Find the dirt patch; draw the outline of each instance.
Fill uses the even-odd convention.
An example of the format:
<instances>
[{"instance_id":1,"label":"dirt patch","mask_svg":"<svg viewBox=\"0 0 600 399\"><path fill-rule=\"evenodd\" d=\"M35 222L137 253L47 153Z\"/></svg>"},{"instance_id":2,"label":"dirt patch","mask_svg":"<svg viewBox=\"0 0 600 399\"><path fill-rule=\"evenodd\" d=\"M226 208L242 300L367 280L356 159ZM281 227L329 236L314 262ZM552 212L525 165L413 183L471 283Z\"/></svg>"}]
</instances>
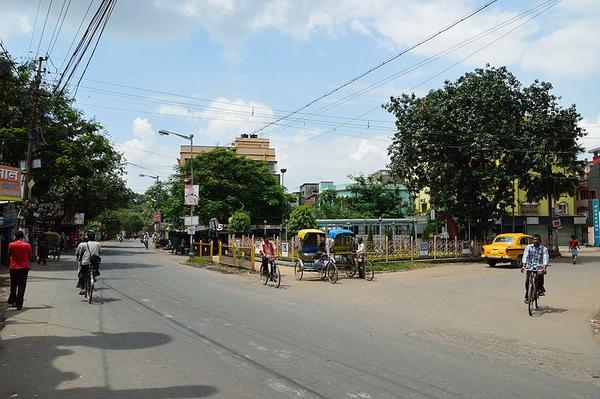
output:
<instances>
[{"instance_id":1,"label":"dirt patch","mask_svg":"<svg viewBox=\"0 0 600 399\"><path fill-rule=\"evenodd\" d=\"M592 331L594 335L595 338L600 341L600 312L598 312L598 314L590 321L591 323Z\"/></svg>"},{"instance_id":2,"label":"dirt patch","mask_svg":"<svg viewBox=\"0 0 600 399\"><path fill-rule=\"evenodd\" d=\"M248 270L248 269L218 264L206 263L200 263L187 261L180 264L182 264L194 267L220 272L226 274L255 274L256 272Z\"/></svg>"},{"instance_id":3,"label":"dirt patch","mask_svg":"<svg viewBox=\"0 0 600 399\"><path fill-rule=\"evenodd\" d=\"M600 386L600 377L597 370L592 370L583 366L585 354L567 352L555 347L548 347L541 344L514 339L505 338L484 333L480 334L470 331L449 328L447 329L431 329L412 332L407 335L435 342L439 342L477 357L498 361L503 364L508 363L516 364L563 378L571 381L589 383Z\"/></svg>"}]
</instances>

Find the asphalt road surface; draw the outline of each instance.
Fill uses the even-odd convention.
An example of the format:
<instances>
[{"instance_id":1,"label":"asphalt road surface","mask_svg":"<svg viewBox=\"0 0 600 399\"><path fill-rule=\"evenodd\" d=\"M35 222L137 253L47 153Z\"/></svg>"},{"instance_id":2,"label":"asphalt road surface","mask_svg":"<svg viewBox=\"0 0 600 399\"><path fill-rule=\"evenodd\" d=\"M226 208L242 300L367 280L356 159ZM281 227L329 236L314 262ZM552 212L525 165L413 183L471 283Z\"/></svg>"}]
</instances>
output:
<instances>
[{"instance_id":1,"label":"asphalt road surface","mask_svg":"<svg viewBox=\"0 0 600 399\"><path fill-rule=\"evenodd\" d=\"M179 264L182 258L143 248L138 242L104 243L102 272L93 305L83 301L75 288L76 267L72 257L31 269L23 311L9 310L0 343L0 397L82 399L105 398L432 398L600 398L600 341L591 334L590 321L600 309L600 256L585 253L576 267L559 260L551 269L547 282L548 293L534 317L528 316L523 300L523 275L511 268L489 268L482 264L454 264L401 273L377 274L373 282L342 278L335 286L312 278L296 282L291 269L285 268L281 288L260 285L257 275L231 275Z\"/></svg>"}]
</instances>

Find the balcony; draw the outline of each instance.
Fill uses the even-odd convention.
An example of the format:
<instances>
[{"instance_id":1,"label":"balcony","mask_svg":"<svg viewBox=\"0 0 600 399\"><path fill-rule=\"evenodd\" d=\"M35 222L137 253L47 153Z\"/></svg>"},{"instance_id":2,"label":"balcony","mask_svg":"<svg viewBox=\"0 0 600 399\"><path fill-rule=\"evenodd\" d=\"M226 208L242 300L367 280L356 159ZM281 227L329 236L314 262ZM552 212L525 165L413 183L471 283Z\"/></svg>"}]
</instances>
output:
<instances>
[{"instance_id":1,"label":"balcony","mask_svg":"<svg viewBox=\"0 0 600 399\"><path fill-rule=\"evenodd\" d=\"M523 214L539 214L539 204L535 203L523 203L521 204L520 205L520 213Z\"/></svg>"}]
</instances>

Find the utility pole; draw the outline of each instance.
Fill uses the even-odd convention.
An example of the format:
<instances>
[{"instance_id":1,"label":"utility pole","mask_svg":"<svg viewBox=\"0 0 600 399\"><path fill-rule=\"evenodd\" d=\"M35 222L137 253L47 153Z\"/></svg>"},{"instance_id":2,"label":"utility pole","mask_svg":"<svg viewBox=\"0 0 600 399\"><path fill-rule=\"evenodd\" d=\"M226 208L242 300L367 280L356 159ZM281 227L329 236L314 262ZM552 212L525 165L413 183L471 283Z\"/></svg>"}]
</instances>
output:
<instances>
[{"instance_id":1,"label":"utility pole","mask_svg":"<svg viewBox=\"0 0 600 399\"><path fill-rule=\"evenodd\" d=\"M31 191L29 185L31 180L31 176L33 157L33 151L35 142L38 138L41 129L39 119L38 99L39 95L39 88L41 84L42 74L45 70L42 69L42 63L48 58L44 57L38 57L38 66L32 89L32 121L31 128L28 134L28 138L26 154L25 179L23 191L24 209L26 218L28 215L28 209L31 196Z\"/></svg>"}]
</instances>

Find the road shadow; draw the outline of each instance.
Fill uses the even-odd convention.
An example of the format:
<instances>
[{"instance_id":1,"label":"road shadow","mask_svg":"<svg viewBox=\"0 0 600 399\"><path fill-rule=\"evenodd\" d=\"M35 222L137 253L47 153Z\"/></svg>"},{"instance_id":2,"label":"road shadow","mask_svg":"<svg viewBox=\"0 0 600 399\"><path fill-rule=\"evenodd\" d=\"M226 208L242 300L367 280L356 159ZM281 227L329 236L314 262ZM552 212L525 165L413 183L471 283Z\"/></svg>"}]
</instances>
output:
<instances>
[{"instance_id":1,"label":"road shadow","mask_svg":"<svg viewBox=\"0 0 600 399\"><path fill-rule=\"evenodd\" d=\"M35 336L0 340L0 352L4 361L12 365L3 371L0 389L0 398L18 397L31 398L35 397L69 399L90 399L101 398L136 399L199 398L211 396L219 392L215 386L199 385L121 389L114 390L107 386L80 387L67 389L56 389L68 385L70 381L77 381L82 377L77 373L61 371L54 366L56 359L74 354L77 347L85 347L108 351L130 351L160 346L171 342L171 336L153 332L139 332L109 333L97 332L89 335L67 337L59 336ZM100 372L104 365L97 365Z\"/></svg>"},{"instance_id":2,"label":"road shadow","mask_svg":"<svg viewBox=\"0 0 600 399\"><path fill-rule=\"evenodd\" d=\"M121 299L117 298L111 298L97 297L93 297L92 304L97 304L101 305L107 303L115 302L117 301L121 301Z\"/></svg>"},{"instance_id":3,"label":"road shadow","mask_svg":"<svg viewBox=\"0 0 600 399\"><path fill-rule=\"evenodd\" d=\"M570 311L568 310L570 309L559 308L555 308L547 306L539 306L539 308L533 312L533 317L538 317L542 316L546 314L558 314L566 312Z\"/></svg>"}]
</instances>

